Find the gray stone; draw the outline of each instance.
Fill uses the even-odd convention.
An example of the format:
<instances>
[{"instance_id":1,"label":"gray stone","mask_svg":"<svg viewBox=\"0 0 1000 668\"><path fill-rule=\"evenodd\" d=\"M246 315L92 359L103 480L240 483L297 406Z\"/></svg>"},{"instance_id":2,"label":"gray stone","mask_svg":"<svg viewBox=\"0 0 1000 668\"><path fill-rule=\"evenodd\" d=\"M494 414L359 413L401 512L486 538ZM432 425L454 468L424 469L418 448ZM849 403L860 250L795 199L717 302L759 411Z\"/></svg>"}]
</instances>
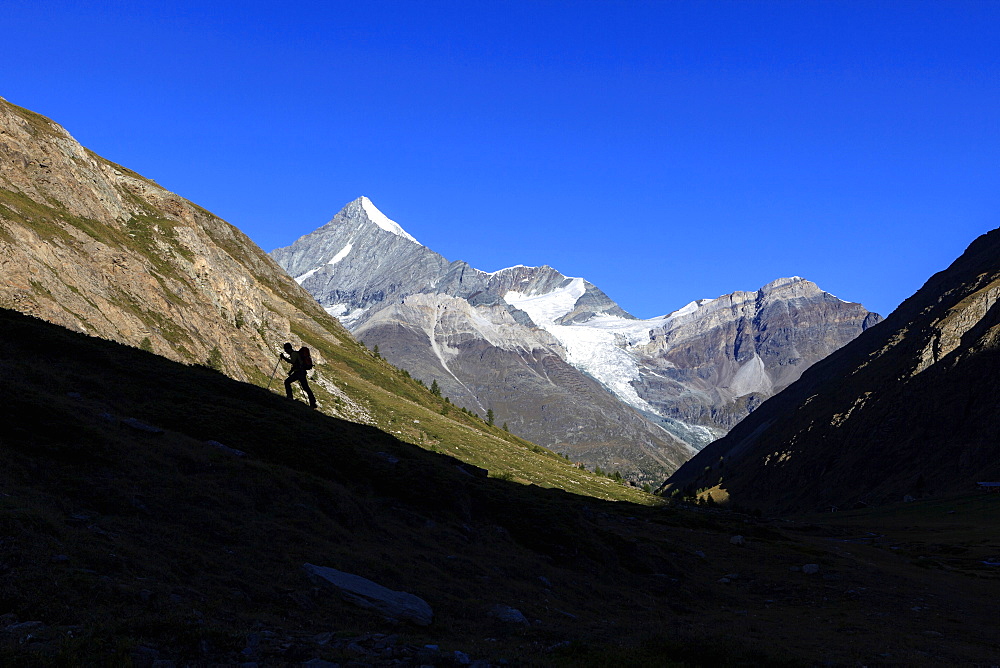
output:
<instances>
[{"instance_id":1,"label":"gray stone","mask_svg":"<svg viewBox=\"0 0 1000 668\"><path fill-rule=\"evenodd\" d=\"M801 569L804 574L817 574L820 570L820 566L817 564L811 563L813 564L807 564L803 565Z\"/></svg>"},{"instance_id":2,"label":"gray stone","mask_svg":"<svg viewBox=\"0 0 1000 668\"><path fill-rule=\"evenodd\" d=\"M730 538L730 543L734 545L741 546L745 545L746 541L743 535L735 535Z\"/></svg>"},{"instance_id":3,"label":"gray stone","mask_svg":"<svg viewBox=\"0 0 1000 668\"><path fill-rule=\"evenodd\" d=\"M121 419L121 424L129 427L137 431L153 434L162 434L164 429L151 425L150 425L135 418L127 418L122 420Z\"/></svg>"},{"instance_id":4,"label":"gray stone","mask_svg":"<svg viewBox=\"0 0 1000 668\"><path fill-rule=\"evenodd\" d=\"M225 445L215 440L207 440L205 444L216 448L231 455L238 457L242 457L247 456L245 452Z\"/></svg>"},{"instance_id":5,"label":"gray stone","mask_svg":"<svg viewBox=\"0 0 1000 668\"><path fill-rule=\"evenodd\" d=\"M522 612L515 608L504 605L498 604L491 607L488 612L489 615L504 622L516 624L528 625L529 622Z\"/></svg>"},{"instance_id":6,"label":"gray stone","mask_svg":"<svg viewBox=\"0 0 1000 668\"><path fill-rule=\"evenodd\" d=\"M431 606L424 600L412 594L392 590L360 576L343 572L335 569L306 563L303 568L312 581L318 584L331 587L344 599L359 606L374 609L389 617L408 621L423 626L431 624L433 620L433 612Z\"/></svg>"}]
</instances>

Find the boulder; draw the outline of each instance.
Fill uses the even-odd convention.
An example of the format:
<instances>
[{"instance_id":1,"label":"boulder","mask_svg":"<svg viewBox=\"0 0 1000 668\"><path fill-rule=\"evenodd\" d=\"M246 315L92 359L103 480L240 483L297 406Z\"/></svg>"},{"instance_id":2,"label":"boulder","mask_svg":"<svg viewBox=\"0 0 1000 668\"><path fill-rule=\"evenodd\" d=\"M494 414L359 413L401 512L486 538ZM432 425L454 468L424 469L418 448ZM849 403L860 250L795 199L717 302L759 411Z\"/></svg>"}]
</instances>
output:
<instances>
[{"instance_id":1,"label":"boulder","mask_svg":"<svg viewBox=\"0 0 1000 668\"><path fill-rule=\"evenodd\" d=\"M487 614L504 622L527 625L529 622L522 612L515 608L509 606L497 604L491 607Z\"/></svg>"},{"instance_id":2,"label":"boulder","mask_svg":"<svg viewBox=\"0 0 1000 668\"><path fill-rule=\"evenodd\" d=\"M305 563L303 569L314 583L334 589L343 599L360 606L377 610L388 617L408 621L421 626L431 625L433 619L432 607L424 600L412 594L392 590L360 576L343 572L336 569Z\"/></svg>"}]
</instances>

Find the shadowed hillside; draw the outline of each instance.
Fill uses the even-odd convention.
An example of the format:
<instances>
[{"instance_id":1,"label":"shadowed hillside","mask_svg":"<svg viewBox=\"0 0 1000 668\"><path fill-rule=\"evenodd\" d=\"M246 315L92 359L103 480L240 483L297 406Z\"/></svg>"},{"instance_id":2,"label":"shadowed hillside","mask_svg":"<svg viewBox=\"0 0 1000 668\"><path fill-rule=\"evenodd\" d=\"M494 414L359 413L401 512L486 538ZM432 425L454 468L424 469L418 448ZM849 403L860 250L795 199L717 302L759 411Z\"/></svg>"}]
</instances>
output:
<instances>
[{"instance_id":1,"label":"shadowed hillside","mask_svg":"<svg viewBox=\"0 0 1000 668\"><path fill-rule=\"evenodd\" d=\"M207 368L187 366L125 346L80 334L10 311L0 311L0 459L0 663L16 665L152 665L155 659L197 666L257 661L260 665L294 665L314 659L369 665L499 665L704 665L891 661L982 662L1000 651L990 630L998 582L989 570L956 562L954 549L978 558L995 543L968 547L970 530L955 535L947 557L941 544L925 547L933 559L921 561L927 539L907 521L906 553L893 550L892 538L844 543L866 532L863 516L844 529L814 523L763 521L708 509L669 509L610 502L494 479L448 455L431 453L375 429L323 415ZM305 577L304 563L335 568L420 597L434 610L432 624L419 627L349 603ZM983 504L932 510L948 523L995 522L998 508L991 496Z\"/></svg>"},{"instance_id":2,"label":"shadowed hillside","mask_svg":"<svg viewBox=\"0 0 1000 668\"><path fill-rule=\"evenodd\" d=\"M735 504L772 512L799 512L877 504L974 490L977 482L1000 480L1000 304L1000 229L979 237L948 269L938 273L885 320L804 373L801 379L760 407L725 437L707 447L669 479L669 486L687 493L720 485Z\"/></svg>"}]
</instances>

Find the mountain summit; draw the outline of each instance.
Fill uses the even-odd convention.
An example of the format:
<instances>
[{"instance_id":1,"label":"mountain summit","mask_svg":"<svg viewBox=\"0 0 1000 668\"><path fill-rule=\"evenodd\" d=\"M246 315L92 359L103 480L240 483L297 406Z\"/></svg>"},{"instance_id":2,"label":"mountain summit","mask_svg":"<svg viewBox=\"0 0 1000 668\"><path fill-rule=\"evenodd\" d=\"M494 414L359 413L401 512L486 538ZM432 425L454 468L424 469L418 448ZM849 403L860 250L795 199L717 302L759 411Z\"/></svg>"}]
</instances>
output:
<instances>
[{"instance_id":1,"label":"mountain summit","mask_svg":"<svg viewBox=\"0 0 1000 668\"><path fill-rule=\"evenodd\" d=\"M383 215L364 197L349 203L327 224L271 255L325 307L362 340L377 345L389 360L429 382L434 381L456 403L484 415L490 410L514 432L590 465L629 474L634 480L651 481L658 470L672 470L699 448L723 434L769 396L788 385L806 368L881 319L858 305L838 299L799 277L777 279L755 292L737 292L714 299L697 300L665 316L646 320L634 318L588 280L566 276L549 266L531 267L520 265L485 273L461 261L450 261L376 220Z\"/></svg>"}]
</instances>

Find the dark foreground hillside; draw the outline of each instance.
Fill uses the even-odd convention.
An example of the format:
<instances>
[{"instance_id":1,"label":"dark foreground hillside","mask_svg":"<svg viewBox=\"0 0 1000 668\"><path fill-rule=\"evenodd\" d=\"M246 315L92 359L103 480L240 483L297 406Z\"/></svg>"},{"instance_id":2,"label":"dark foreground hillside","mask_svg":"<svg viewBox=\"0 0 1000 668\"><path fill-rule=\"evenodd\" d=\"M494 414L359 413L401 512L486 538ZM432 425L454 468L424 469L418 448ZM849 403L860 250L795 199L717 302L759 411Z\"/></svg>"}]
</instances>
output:
<instances>
[{"instance_id":1,"label":"dark foreground hillside","mask_svg":"<svg viewBox=\"0 0 1000 668\"><path fill-rule=\"evenodd\" d=\"M998 561L997 496L935 501L936 506L907 504L904 522L861 514L840 525L756 519L704 508L656 508L603 501L486 477L483 471L397 440L375 429L341 421L202 367L185 366L129 347L81 335L14 312L0 314L0 665L32 665L295 665L322 660L348 665L680 665L918 663L996 663L1000 653L993 629L999 584L989 560ZM430 626L392 620L348 602L306 577L304 563L332 567L420 597L434 609Z\"/></svg>"},{"instance_id":2,"label":"dark foreground hillside","mask_svg":"<svg viewBox=\"0 0 1000 668\"><path fill-rule=\"evenodd\" d=\"M998 228L979 237L946 269L933 276L885 320L806 371L799 380L761 406L723 438L705 448L667 480L670 489L690 493L720 485L733 504L774 513L874 505L974 489L977 482L1000 480L1000 287L1000 232Z\"/></svg>"}]
</instances>

